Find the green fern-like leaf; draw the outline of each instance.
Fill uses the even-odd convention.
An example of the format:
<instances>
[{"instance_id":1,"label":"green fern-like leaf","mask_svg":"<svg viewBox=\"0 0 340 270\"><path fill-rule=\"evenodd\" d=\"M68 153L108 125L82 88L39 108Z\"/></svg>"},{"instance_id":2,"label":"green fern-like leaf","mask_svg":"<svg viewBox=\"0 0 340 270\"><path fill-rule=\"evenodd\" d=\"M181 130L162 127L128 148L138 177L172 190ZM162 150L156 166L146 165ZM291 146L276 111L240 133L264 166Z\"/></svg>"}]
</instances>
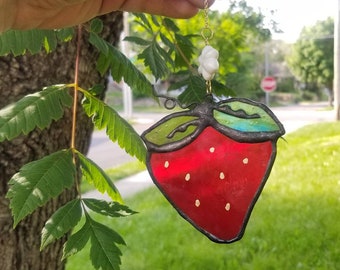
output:
<instances>
[{"instance_id":1,"label":"green fern-like leaf","mask_svg":"<svg viewBox=\"0 0 340 270\"><path fill-rule=\"evenodd\" d=\"M124 42L125 41L129 42L134 43L141 46L146 46L150 45L150 41L144 39L140 37L132 36L128 36L124 38Z\"/></svg>"},{"instance_id":2,"label":"green fern-like leaf","mask_svg":"<svg viewBox=\"0 0 340 270\"><path fill-rule=\"evenodd\" d=\"M206 94L207 96L206 85L205 80L200 76L194 75L189 72L181 74L185 76L185 78L177 83L173 84L169 90L175 90L183 88L185 88L185 91L178 96L180 97L178 97L182 104L189 105L195 103L199 103L205 100Z\"/></svg>"},{"instance_id":3,"label":"green fern-like leaf","mask_svg":"<svg viewBox=\"0 0 340 270\"><path fill-rule=\"evenodd\" d=\"M194 54L195 56L195 48L191 40L191 38L195 36L193 35L184 36L177 33L176 32L175 37L176 41L175 60L176 67L188 67L188 62L190 63L193 59ZM186 59L182 58L184 54Z\"/></svg>"},{"instance_id":4,"label":"green fern-like leaf","mask_svg":"<svg viewBox=\"0 0 340 270\"><path fill-rule=\"evenodd\" d=\"M151 45L146 48L138 57L139 59L143 59L145 66L149 67L156 79L157 80L166 77L170 72L169 67L168 69L167 63L169 63L173 64L172 60L171 59L163 48L160 47L156 41L153 41Z\"/></svg>"},{"instance_id":5,"label":"green fern-like leaf","mask_svg":"<svg viewBox=\"0 0 340 270\"><path fill-rule=\"evenodd\" d=\"M134 66L128 58L112 45L99 37L96 33L91 32L89 41L93 45L103 54L99 59L97 67L100 72L104 74L110 69L112 77L115 81L119 82L124 79L125 82L133 89L141 93L151 96L153 95L153 90L152 85L142 72L138 68Z\"/></svg>"},{"instance_id":6,"label":"green fern-like leaf","mask_svg":"<svg viewBox=\"0 0 340 270\"><path fill-rule=\"evenodd\" d=\"M22 55L28 50L31 54L35 54L41 51L42 47L48 52L55 50L57 45L57 41L69 41L74 34L73 29L53 30L41 30L35 29L33 30L22 31L16 30L10 30L0 35L0 55L5 55L11 53L15 55Z\"/></svg>"},{"instance_id":7,"label":"green fern-like leaf","mask_svg":"<svg viewBox=\"0 0 340 270\"><path fill-rule=\"evenodd\" d=\"M80 162L83 175L86 181L94 185L97 190L102 193L107 192L111 199L118 202L122 202L122 200L121 196L119 192L107 174L98 166L91 160L87 158L82 154L79 152L77 152Z\"/></svg>"},{"instance_id":8,"label":"green fern-like leaf","mask_svg":"<svg viewBox=\"0 0 340 270\"><path fill-rule=\"evenodd\" d=\"M120 258L122 254L118 246L119 245L125 245L125 242L119 234L113 230L93 220L87 212L85 212L85 223L79 231L69 237L68 241L65 243L63 251L63 259L65 259L72 255L77 253L84 248L90 238L91 240L91 244L90 255L91 261L95 269L110 270L118 270L120 266L121 262Z\"/></svg>"},{"instance_id":9,"label":"green fern-like leaf","mask_svg":"<svg viewBox=\"0 0 340 270\"><path fill-rule=\"evenodd\" d=\"M110 270L114 270L119 269L121 262L120 258L122 254L117 244L125 245L125 243L121 236L116 232L108 227L101 224L95 221L88 216L86 221L90 223L91 235L91 244L90 255L91 261L95 269Z\"/></svg>"},{"instance_id":10,"label":"green fern-like leaf","mask_svg":"<svg viewBox=\"0 0 340 270\"><path fill-rule=\"evenodd\" d=\"M85 97L86 97L82 105L86 113L89 117L93 117L93 121L95 125L98 129L106 128L106 132L110 139L114 142L118 142L119 146L132 156L136 156L139 160L145 163L146 151L145 145L139 135L128 122L119 115L114 109L110 107L100 100L96 98L87 92L84 93Z\"/></svg>"},{"instance_id":11,"label":"green fern-like leaf","mask_svg":"<svg viewBox=\"0 0 340 270\"><path fill-rule=\"evenodd\" d=\"M57 85L48 87L37 93L26 96L20 100L0 110L0 142L6 140L10 140L20 135L21 133L26 134L33 130L36 126L42 129L47 127L51 124L52 120L59 120L63 115L65 106L69 107L72 103L72 97L67 93L65 85Z\"/></svg>"},{"instance_id":12,"label":"green fern-like leaf","mask_svg":"<svg viewBox=\"0 0 340 270\"><path fill-rule=\"evenodd\" d=\"M10 206L14 220L14 227L24 218L43 205L50 199L59 195L65 188L69 188L74 184L75 171L75 167L73 163L73 156L71 150L63 150L45 157L37 161L34 161L23 166L18 173L11 178L9 182L9 190L6 196L10 201Z\"/></svg>"},{"instance_id":13,"label":"green fern-like leaf","mask_svg":"<svg viewBox=\"0 0 340 270\"><path fill-rule=\"evenodd\" d=\"M138 213L130 209L125 205L115 202L108 202L103 200L91 199L83 199L83 201L88 208L95 212L105 216L116 217L124 217L129 216L136 213Z\"/></svg>"},{"instance_id":14,"label":"green fern-like leaf","mask_svg":"<svg viewBox=\"0 0 340 270\"><path fill-rule=\"evenodd\" d=\"M81 218L82 214L81 202L80 199L76 199L69 202L65 205L57 210L52 216L46 223L42 231L41 238L41 251L43 249L54 241L61 238L63 236L73 228L77 225Z\"/></svg>"},{"instance_id":15,"label":"green fern-like leaf","mask_svg":"<svg viewBox=\"0 0 340 270\"><path fill-rule=\"evenodd\" d=\"M63 251L63 255L62 260L64 260L73 255L77 253L83 249L89 240L91 236L91 225L87 220L80 230L70 236L67 241L64 245Z\"/></svg>"}]
</instances>

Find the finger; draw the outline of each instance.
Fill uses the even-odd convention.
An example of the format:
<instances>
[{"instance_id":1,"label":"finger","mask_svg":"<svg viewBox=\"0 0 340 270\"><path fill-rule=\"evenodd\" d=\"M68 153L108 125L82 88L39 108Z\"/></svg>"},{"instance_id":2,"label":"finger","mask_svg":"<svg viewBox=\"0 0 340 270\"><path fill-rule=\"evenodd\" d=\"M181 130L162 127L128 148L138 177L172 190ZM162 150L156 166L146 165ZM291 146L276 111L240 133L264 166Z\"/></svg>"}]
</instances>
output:
<instances>
[{"instance_id":1,"label":"finger","mask_svg":"<svg viewBox=\"0 0 340 270\"><path fill-rule=\"evenodd\" d=\"M207 3L209 8L212 4L213 4L215 0L188 0L190 3L197 7L202 9L206 7L206 5Z\"/></svg>"},{"instance_id":2,"label":"finger","mask_svg":"<svg viewBox=\"0 0 340 270\"><path fill-rule=\"evenodd\" d=\"M140 1L132 0L127 0L122 3L119 9L120 10L131 12L142 12L171 17L176 18L188 18L193 16L197 13L199 8L204 8L204 0L149 0L138 0ZM102 0L102 6L101 13L106 13L112 11L115 5L112 0ZM215 0L208 0L210 5Z\"/></svg>"}]
</instances>

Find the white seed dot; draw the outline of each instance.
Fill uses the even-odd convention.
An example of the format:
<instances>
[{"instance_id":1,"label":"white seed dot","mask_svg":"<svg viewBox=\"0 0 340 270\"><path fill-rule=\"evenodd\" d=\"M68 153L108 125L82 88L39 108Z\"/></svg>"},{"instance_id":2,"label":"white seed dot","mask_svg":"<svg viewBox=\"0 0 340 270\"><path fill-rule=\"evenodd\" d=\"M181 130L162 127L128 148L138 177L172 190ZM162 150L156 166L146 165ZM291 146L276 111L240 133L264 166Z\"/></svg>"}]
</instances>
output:
<instances>
[{"instance_id":1,"label":"white seed dot","mask_svg":"<svg viewBox=\"0 0 340 270\"><path fill-rule=\"evenodd\" d=\"M196 199L195 204L196 207L199 207L200 205L200 200Z\"/></svg>"},{"instance_id":2,"label":"white seed dot","mask_svg":"<svg viewBox=\"0 0 340 270\"><path fill-rule=\"evenodd\" d=\"M243 160L243 164L248 164L249 160L248 158L244 158Z\"/></svg>"},{"instance_id":3,"label":"white seed dot","mask_svg":"<svg viewBox=\"0 0 340 270\"><path fill-rule=\"evenodd\" d=\"M213 147L212 147L209 149L210 153L214 153L215 152L215 148Z\"/></svg>"},{"instance_id":4,"label":"white seed dot","mask_svg":"<svg viewBox=\"0 0 340 270\"><path fill-rule=\"evenodd\" d=\"M222 180L226 179L225 178L225 174L222 172L220 172L219 178Z\"/></svg>"},{"instance_id":5,"label":"white seed dot","mask_svg":"<svg viewBox=\"0 0 340 270\"><path fill-rule=\"evenodd\" d=\"M168 161L165 161L164 166L166 168L168 168L170 164Z\"/></svg>"},{"instance_id":6,"label":"white seed dot","mask_svg":"<svg viewBox=\"0 0 340 270\"><path fill-rule=\"evenodd\" d=\"M191 176L188 172L185 177L185 180L188 181L190 180Z\"/></svg>"},{"instance_id":7,"label":"white seed dot","mask_svg":"<svg viewBox=\"0 0 340 270\"><path fill-rule=\"evenodd\" d=\"M225 207L226 212L227 211L230 211L231 205L230 203L227 203Z\"/></svg>"}]
</instances>

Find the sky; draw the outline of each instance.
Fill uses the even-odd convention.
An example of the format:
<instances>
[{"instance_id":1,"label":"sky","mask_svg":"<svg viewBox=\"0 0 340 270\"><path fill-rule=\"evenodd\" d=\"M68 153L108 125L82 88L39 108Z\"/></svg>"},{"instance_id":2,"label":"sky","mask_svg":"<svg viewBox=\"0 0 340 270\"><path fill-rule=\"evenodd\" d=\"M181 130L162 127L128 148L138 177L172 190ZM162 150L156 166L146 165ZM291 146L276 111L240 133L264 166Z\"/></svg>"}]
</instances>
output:
<instances>
[{"instance_id":1,"label":"sky","mask_svg":"<svg viewBox=\"0 0 340 270\"><path fill-rule=\"evenodd\" d=\"M298 38L301 31L304 26L311 26L320 20L324 20L329 17L334 17L337 11L337 0L247 0L248 5L252 6L256 10L260 7L263 14L270 14L271 9L275 11L275 15L272 17L279 25L280 29L285 32L281 34L274 34L273 39L280 39L290 43L294 42ZM227 9L229 1L227 0L216 0L212 8L213 9L222 11Z\"/></svg>"}]
</instances>

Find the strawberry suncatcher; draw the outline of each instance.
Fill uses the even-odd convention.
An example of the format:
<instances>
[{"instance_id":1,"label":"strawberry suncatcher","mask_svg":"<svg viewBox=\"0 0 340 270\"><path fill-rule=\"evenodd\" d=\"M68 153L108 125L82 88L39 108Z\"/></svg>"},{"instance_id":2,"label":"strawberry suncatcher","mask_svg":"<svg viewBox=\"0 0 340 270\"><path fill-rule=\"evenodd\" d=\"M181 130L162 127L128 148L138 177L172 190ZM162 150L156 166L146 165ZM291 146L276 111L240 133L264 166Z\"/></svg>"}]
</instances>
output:
<instances>
[{"instance_id":1,"label":"strawberry suncatcher","mask_svg":"<svg viewBox=\"0 0 340 270\"><path fill-rule=\"evenodd\" d=\"M197 105L192 109L171 114L162 119L143 133L142 137L148 149L147 167L152 179L156 185L181 216L214 242L223 243L230 243L240 239L243 235L253 208L263 188L272 168L276 155L276 142L285 132L283 126L271 111L264 105L247 99L237 98L232 98L215 103L210 95L206 101Z\"/></svg>"},{"instance_id":2,"label":"strawberry suncatcher","mask_svg":"<svg viewBox=\"0 0 340 270\"><path fill-rule=\"evenodd\" d=\"M253 208L263 188L272 168L276 155L276 142L285 132L283 126L269 108L262 104L244 98L230 98L216 103L212 91L212 81L219 68L219 52L209 45L209 41L213 36L213 32L209 25L207 0L203 0L205 8L204 13L205 26L202 30L201 35L206 43L199 58L198 73L205 79L207 96L203 102L190 106L191 109L171 114L165 117L145 131L142 136L148 151L146 163L152 180L180 215L211 240L218 243L231 243L242 238Z\"/></svg>"}]
</instances>

